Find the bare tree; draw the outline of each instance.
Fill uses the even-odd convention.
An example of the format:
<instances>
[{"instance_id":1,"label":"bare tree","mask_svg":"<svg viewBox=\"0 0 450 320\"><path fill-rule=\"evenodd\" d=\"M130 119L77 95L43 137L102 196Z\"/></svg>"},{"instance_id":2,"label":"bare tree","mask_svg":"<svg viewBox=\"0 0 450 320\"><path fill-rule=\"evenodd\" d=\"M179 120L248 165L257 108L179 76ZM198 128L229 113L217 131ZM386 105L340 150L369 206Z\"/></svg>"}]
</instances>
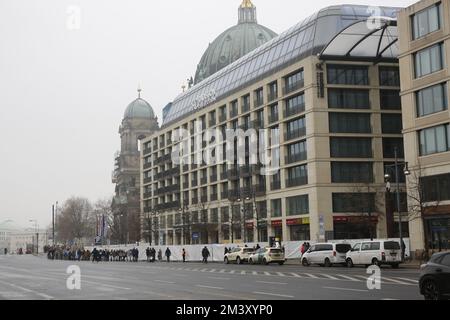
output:
<instances>
[{"instance_id":1,"label":"bare tree","mask_svg":"<svg viewBox=\"0 0 450 320\"><path fill-rule=\"evenodd\" d=\"M86 238L93 238L95 235L95 218L92 213L92 206L88 199L82 198L72 197L64 203L58 225L58 230L59 240L66 242L70 241L79 240Z\"/></svg>"},{"instance_id":2,"label":"bare tree","mask_svg":"<svg viewBox=\"0 0 450 320\"><path fill-rule=\"evenodd\" d=\"M112 240L119 240L120 236L120 222L114 217L111 205L112 203L112 196L107 198L97 200L94 206L94 211L96 215L104 216L108 227L108 231L105 238Z\"/></svg>"}]
</instances>

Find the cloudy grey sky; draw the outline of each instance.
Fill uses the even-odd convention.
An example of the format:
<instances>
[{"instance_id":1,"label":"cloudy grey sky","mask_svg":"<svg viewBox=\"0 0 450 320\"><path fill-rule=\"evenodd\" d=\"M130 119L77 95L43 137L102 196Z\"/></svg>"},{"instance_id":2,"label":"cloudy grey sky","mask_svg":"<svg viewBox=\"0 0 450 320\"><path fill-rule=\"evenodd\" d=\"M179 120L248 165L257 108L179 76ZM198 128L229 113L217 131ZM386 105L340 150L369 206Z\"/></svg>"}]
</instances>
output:
<instances>
[{"instance_id":1,"label":"cloudy grey sky","mask_svg":"<svg viewBox=\"0 0 450 320\"><path fill-rule=\"evenodd\" d=\"M224 30L237 23L237 8L242 0L149 1L145 0L0 0L0 120L1 173L0 194L0 222L11 218L19 225L30 227L29 219L38 219L41 227L51 222L51 204L57 201L61 202L73 195L88 197L92 200L112 195L114 188L111 182L114 152L119 148L118 128L125 108L135 98L138 83L142 84L144 97L152 105L159 116L164 106L180 93L182 85L187 78L194 75L197 63L210 42ZM303 1L297 0L253 0L258 9L258 21L279 34L320 8L341 2L332 0ZM81 8L81 23L79 31L67 28L68 8L73 5ZM377 5L406 6L416 1L398 0L376 0ZM346 3L373 4L373 1L346 1Z\"/></svg>"}]
</instances>

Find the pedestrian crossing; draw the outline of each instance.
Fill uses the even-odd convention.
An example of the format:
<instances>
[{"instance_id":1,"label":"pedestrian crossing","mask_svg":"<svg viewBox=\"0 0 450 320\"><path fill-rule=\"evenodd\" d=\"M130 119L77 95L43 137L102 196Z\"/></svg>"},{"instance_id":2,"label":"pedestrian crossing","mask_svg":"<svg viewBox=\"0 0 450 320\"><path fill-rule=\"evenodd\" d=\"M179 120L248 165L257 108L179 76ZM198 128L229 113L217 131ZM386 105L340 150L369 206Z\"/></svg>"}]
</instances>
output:
<instances>
[{"instance_id":1,"label":"pedestrian crossing","mask_svg":"<svg viewBox=\"0 0 450 320\"><path fill-rule=\"evenodd\" d=\"M157 267L162 269L176 271L186 271L204 273L212 273L236 275L255 276L277 277L302 279L323 280L343 281L362 282L367 282L369 275L368 276L352 274L336 274L314 273L292 272L284 272L245 270L232 270L212 268L187 268L169 267ZM419 280L402 277L395 277L391 275L388 277L381 275L381 283L384 284L412 286L417 286Z\"/></svg>"}]
</instances>

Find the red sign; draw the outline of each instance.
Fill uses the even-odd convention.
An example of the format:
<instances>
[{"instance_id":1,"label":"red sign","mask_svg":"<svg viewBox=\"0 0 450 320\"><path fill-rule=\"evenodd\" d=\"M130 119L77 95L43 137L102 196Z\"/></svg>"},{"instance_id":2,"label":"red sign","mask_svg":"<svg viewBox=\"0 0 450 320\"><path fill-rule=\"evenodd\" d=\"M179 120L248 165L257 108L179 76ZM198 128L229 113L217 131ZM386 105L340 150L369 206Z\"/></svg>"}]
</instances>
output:
<instances>
[{"instance_id":1,"label":"red sign","mask_svg":"<svg viewBox=\"0 0 450 320\"><path fill-rule=\"evenodd\" d=\"M303 220L301 219L289 219L286 221L288 226L302 225L303 224Z\"/></svg>"},{"instance_id":2,"label":"red sign","mask_svg":"<svg viewBox=\"0 0 450 320\"><path fill-rule=\"evenodd\" d=\"M336 216L332 219L334 219L334 222L349 223L365 223L369 222L369 217L367 216ZM378 217L374 216L372 216L370 220L373 223L378 223Z\"/></svg>"},{"instance_id":3,"label":"red sign","mask_svg":"<svg viewBox=\"0 0 450 320\"><path fill-rule=\"evenodd\" d=\"M282 226L282 220L277 220L279 221L272 221L271 223L272 227L275 227Z\"/></svg>"}]
</instances>

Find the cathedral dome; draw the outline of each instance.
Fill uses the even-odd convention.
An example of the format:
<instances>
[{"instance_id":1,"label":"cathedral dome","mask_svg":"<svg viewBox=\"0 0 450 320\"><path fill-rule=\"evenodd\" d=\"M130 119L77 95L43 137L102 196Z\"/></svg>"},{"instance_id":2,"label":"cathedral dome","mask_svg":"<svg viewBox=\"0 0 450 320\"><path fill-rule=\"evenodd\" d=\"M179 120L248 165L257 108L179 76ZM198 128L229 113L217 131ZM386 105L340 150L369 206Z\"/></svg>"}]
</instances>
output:
<instances>
[{"instance_id":1,"label":"cathedral dome","mask_svg":"<svg viewBox=\"0 0 450 320\"><path fill-rule=\"evenodd\" d=\"M153 109L149 103L140 97L140 93L141 91L142 90L138 89L139 95L137 99L130 103L126 109L124 116L124 119L143 118L150 119L155 118L155 114Z\"/></svg>"},{"instance_id":2,"label":"cathedral dome","mask_svg":"<svg viewBox=\"0 0 450 320\"><path fill-rule=\"evenodd\" d=\"M257 23L256 14L256 7L252 4L251 0L244 0L239 9L239 17L238 24L230 28L217 37L209 46L198 65L195 80L195 85L230 64L252 51L266 42L277 36L275 32Z\"/></svg>"}]
</instances>

